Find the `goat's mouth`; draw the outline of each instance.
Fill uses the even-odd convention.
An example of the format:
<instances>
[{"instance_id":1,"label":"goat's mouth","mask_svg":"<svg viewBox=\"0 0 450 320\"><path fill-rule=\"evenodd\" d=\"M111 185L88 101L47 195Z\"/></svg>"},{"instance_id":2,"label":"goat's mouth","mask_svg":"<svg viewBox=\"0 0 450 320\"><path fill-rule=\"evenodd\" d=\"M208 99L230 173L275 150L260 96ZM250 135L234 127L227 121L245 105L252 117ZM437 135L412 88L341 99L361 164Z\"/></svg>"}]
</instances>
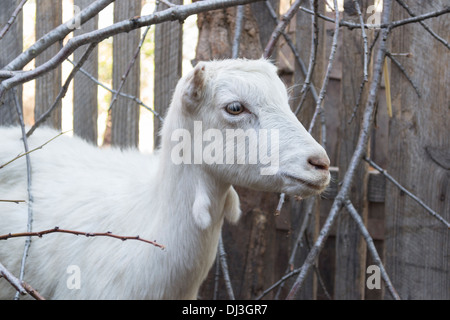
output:
<instances>
[{"instance_id":1,"label":"goat's mouth","mask_svg":"<svg viewBox=\"0 0 450 320\"><path fill-rule=\"evenodd\" d=\"M301 186L306 188L310 192L305 192L308 193L316 193L316 194L320 193L327 187L329 182L329 178L327 179L322 180L318 182L314 182L308 181L304 179L286 172L280 172L281 176L295 182L296 184L300 184Z\"/></svg>"}]
</instances>

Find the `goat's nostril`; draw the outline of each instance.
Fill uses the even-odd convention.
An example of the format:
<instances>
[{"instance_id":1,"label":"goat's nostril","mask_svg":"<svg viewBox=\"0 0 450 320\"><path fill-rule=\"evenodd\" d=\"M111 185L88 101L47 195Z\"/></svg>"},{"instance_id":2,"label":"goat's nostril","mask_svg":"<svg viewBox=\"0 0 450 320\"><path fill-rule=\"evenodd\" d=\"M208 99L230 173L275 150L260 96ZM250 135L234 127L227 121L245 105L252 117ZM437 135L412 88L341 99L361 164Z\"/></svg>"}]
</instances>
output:
<instances>
[{"instance_id":1,"label":"goat's nostril","mask_svg":"<svg viewBox=\"0 0 450 320\"><path fill-rule=\"evenodd\" d=\"M308 159L308 163L313 166L318 170L328 170L329 168L330 162L328 158L329 157L325 157L313 156Z\"/></svg>"}]
</instances>

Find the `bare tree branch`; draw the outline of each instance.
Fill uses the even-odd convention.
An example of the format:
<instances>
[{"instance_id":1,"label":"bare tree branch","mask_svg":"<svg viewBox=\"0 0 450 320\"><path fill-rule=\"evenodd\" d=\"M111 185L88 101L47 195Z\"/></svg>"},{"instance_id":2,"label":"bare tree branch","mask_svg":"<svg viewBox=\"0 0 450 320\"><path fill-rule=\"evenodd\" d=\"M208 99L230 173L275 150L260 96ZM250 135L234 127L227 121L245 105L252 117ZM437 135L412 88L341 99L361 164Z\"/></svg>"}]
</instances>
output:
<instances>
[{"instance_id":1,"label":"bare tree branch","mask_svg":"<svg viewBox=\"0 0 450 320\"><path fill-rule=\"evenodd\" d=\"M121 78L121 81L117 90L114 94L113 98L108 109L108 112L110 112L119 95L126 80L130 72L138 57L142 47L144 41L151 26L147 26L143 34L133 57L129 64L127 69Z\"/></svg>"},{"instance_id":2,"label":"bare tree branch","mask_svg":"<svg viewBox=\"0 0 450 320\"><path fill-rule=\"evenodd\" d=\"M38 300L46 300L39 293L39 292L34 289L27 283L18 279L0 263L0 277L2 277L12 285L17 291L19 293L22 295L26 295L27 293L35 299Z\"/></svg>"},{"instance_id":3,"label":"bare tree branch","mask_svg":"<svg viewBox=\"0 0 450 320\"><path fill-rule=\"evenodd\" d=\"M152 108L150 107L137 97L121 92L119 92L110 88L98 80L85 70L82 68L80 68L80 72L82 73L89 79L101 87L110 92L114 94L117 93L121 96L134 101L138 104L154 114L160 121L164 121L161 115L156 111ZM75 63L69 59L65 59L72 64L75 65Z\"/></svg>"},{"instance_id":4,"label":"bare tree branch","mask_svg":"<svg viewBox=\"0 0 450 320\"><path fill-rule=\"evenodd\" d=\"M353 0L353 2L358 14L360 22L362 35L364 47L364 64L363 75L364 75L363 79L365 82L368 81L368 58L369 54L368 47L368 41L367 36L365 31L363 18L359 4L357 0Z\"/></svg>"},{"instance_id":5,"label":"bare tree branch","mask_svg":"<svg viewBox=\"0 0 450 320\"><path fill-rule=\"evenodd\" d=\"M318 100L316 103L316 108L309 127L308 132L311 133L315 123L317 115L320 114L322 123L322 143L323 147L326 147L326 137L325 120L324 118L322 104L326 93L327 87L333 64L337 46L338 41L339 29L339 12L337 2L337 0L334 0L335 20L335 25L333 39L331 47L331 51L329 56L327 69L319 95Z\"/></svg>"},{"instance_id":6,"label":"bare tree branch","mask_svg":"<svg viewBox=\"0 0 450 320\"><path fill-rule=\"evenodd\" d=\"M295 269L286 274L272 285L268 288L263 291L260 296L259 296L254 300L260 300L269 293L273 290L279 286L281 286L287 280L293 276L301 272L302 267Z\"/></svg>"},{"instance_id":7,"label":"bare tree branch","mask_svg":"<svg viewBox=\"0 0 450 320\"><path fill-rule=\"evenodd\" d=\"M24 148L26 160L27 180L28 206L27 232L32 232L33 210L33 197L31 189L32 182L31 167L31 163L27 138L25 130L25 125L23 116L22 107L19 103L16 90L14 88L14 100L16 109L19 119L21 129L22 133L22 137ZM28 255L29 249L31 245L31 237L27 237L24 248L21 264L19 277L20 281L23 281L25 266L26 259ZM19 300L19 290L14 298Z\"/></svg>"},{"instance_id":8,"label":"bare tree branch","mask_svg":"<svg viewBox=\"0 0 450 320\"><path fill-rule=\"evenodd\" d=\"M220 234L218 252L223 274L226 287L228 294L230 300L235 300L234 292L232 287L228 269L228 265L226 259L226 254L223 243L222 236Z\"/></svg>"},{"instance_id":9,"label":"bare tree branch","mask_svg":"<svg viewBox=\"0 0 450 320\"><path fill-rule=\"evenodd\" d=\"M386 54L390 59L400 70L414 89L419 98L421 98L421 94L419 89L418 87L408 74L406 70L402 65L394 56L394 55L387 51Z\"/></svg>"},{"instance_id":10,"label":"bare tree branch","mask_svg":"<svg viewBox=\"0 0 450 320\"><path fill-rule=\"evenodd\" d=\"M408 24L417 22L425 20L449 13L450 11L450 6L447 6L442 9L413 17L402 20L394 21L389 23L375 24L364 24L364 28L373 29L391 29L402 26ZM342 20L339 22L339 26L343 26L350 29L361 28L361 24L349 22ZM333 19L321 14L317 15L323 19L330 22L334 22ZM315 14L310 10L300 6L300 10L310 14Z\"/></svg>"},{"instance_id":11,"label":"bare tree branch","mask_svg":"<svg viewBox=\"0 0 450 320\"><path fill-rule=\"evenodd\" d=\"M24 200L0 200L0 202L7 202L14 203L18 204L22 202L27 202Z\"/></svg>"},{"instance_id":12,"label":"bare tree branch","mask_svg":"<svg viewBox=\"0 0 450 320\"><path fill-rule=\"evenodd\" d=\"M287 299L293 299L302 286L311 267L315 262L319 254L340 211L343 206L351 187L356 169L366 151L373 119L373 113L382 73L385 54L387 46L387 39L390 32L389 28L382 29L382 38L379 46L371 84L361 126L360 132L356 149L353 155L343 180L341 188L332 205L331 209L315 243L309 253L297 278L288 295ZM388 22L391 12L392 0L384 0L383 21Z\"/></svg>"},{"instance_id":13,"label":"bare tree branch","mask_svg":"<svg viewBox=\"0 0 450 320\"><path fill-rule=\"evenodd\" d=\"M300 67L301 71L306 78L307 72L307 70L305 64L301 58L295 47L295 45L289 35L284 32L281 32L287 44L291 50L296 60ZM280 22L277 17L276 13L273 8L269 1L265 1L266 6L272 18L277 26ZM311 81L309 90L311 91L314 101L317 101L318 97L318 96L313 83Z\"/></svg>"},{"instance_id":14,"label":"bare tree branch","mask_svg":"<svg viewBox=\"0 0 450 320\"><path fill-rule=\"evenodd\" d=\"M71 26L78 22L82 25L83 24L98 14L102 10L116 0L97 0L84 9L68 23L65 23L52 30L39 39L31 46L2 69L5 70L20 70L33 59L53 44L64 39L66 36L74 30Z\"/></svg>"},{"instance_id":15,"label":"bare tree branch","mask_svg":"<svg viewBox=\"0 0 450 320\"><path fill-rule=\"evenodd\" d=\"M4 79L13 77L21 73L23 73L26 71L12 71L4 70L0 70L0 79Z\"/></svg>"},{"instance_id":16,"label":"bare tree branch","mask_svg":"<svg viewBox=\"0 0 450 320\"><path fill-rule=\"evenodd\" d=\"M0 240L6 240L11 238L24 237L41 237L48 234L55 233L63 233L76 235L80 235L88 237L109 237L121 240L123 241L128 240L134 240L144 242L155 246L161 249L165 249L165 246L153 241L142 238L138 236L124 236L116 235L108 231L103 233L93 232L85 232L72 230L62 229L58 227L54 227L54 228L37 232L10 233L4 235L0 235Z\"/></svg>"},{"instance_id":17,"label":"bare tree branch","mask_svg":"<svg viewBox=\"0 0 450 320\"><path fill-rule=\"evenodd\" d=\"M263 56L267 58L269 58L272 54L275 47L275 45L282 33L287 26L294 15L296 14L300 7L300 5L303 0L296 0L291 6L287 12L282 16L281 20L273 32L271 37L269 41L264 50Z\"/></svg>"},{"instance_id":18,"label":"bare tree branch","mask_svg":"<svg viewBox=\"0 0 450 320\"><path fill-rule=\"evenodd\" d=\"M70 84L75 75L86 61L91 53L97 45L95 42L90 44L83 55L80 60L75 66L70 73L67 78L59 93L51 107L37 119L33 125L26 134L28 138L33 133L37 127L41 124L49 117L51 113L58 105L60 101L66 94Z\"/></svg>"},{"instance_id":19,"label":"bare tree branch","mask_svg":"<svg viewBox=\"0 0 450 320\"><path fill-rule=\"evenodd\" d=\"M450 49L450 46L448 42L437 34L426 24L422 21L419 21L419 22L426 31L430 33L430 35L443 44L448 48L446 49ZM416 14L413 12L412 11L403 0L396 0L408 13L411 17L416 17Z\"/></svg>"},{"instance_id":20,"label":"bare tree branch","mask_svg":"<svg viewBox=\"0 0 450 320\"><path fill-rule=\"evenodd\" d=\"M0 263L0 275L6 279L20 294L24 295L26 294L26 290L23 287L20 280L18 279L12 274Z\"/></svg>"},{"instance_id":21,"label":"bare tree branch","mask_svg":"<svg viewBox=\"0 0 450 320\"><path fill-rule=\"evenodd\" d=\"M162 11L146 16L134 18L116 23L108 27L90 32L71 38L63 48L53 57L47 62L32 70L23 72L3 81L0 85L0 101L6 90L20 84L34 79L54 69L61 63L80 46L94 42L99 42L107 38L117 34L127 32L142 27L169 21L184 21L188 16L211 10L256 2L261 0L208 0L185 5L178 5Z\"/></svg>"},{"instance_id":22,"label":"bare tree branch","mask_svg":"<svg viewBox=\"0 0 450 320\"><path fill-rule=\"evenodd\" d=\"M354 207L350 200L346 200L345 205L352 218L353 218L359 228L361 233L365 239L369 250L375 262L380 269L381 276L385 282L388 289L392 296L396 300L400 300L400 297L394 287L386 271L378 253L375 247L373 240L364 224L363 220Z\"/></svg>"},{"instance_id":23,"label":"bare tree branch","mask_svg":"<svg viewBox=\"0 0 450 320\"><path fill-rule=\"evenodd\" d=\"M39 300L47 300L42 296L41 296L39 292L32 288L29 284L24 281L21 282L23 283L21 283L23 287L29 295L33 297L34 299Z\"/></svg>"},{"instance_id":24,"label":"bare tree branch","mask_svg":"<svg viewBox=\"0 0 450 320\"><path fill-rule=\"evenodd\" d=\"M291 252L290 257L288 261L288 266L285 272L285 275L289 274L294 268L294 264L298 248L303 246L303 240L306 236L306 231L310 223L312 214L313 214L314 206L316 199L315 197L310 197L312 198L305 199L303 203L305 207L305 212L304 217L302 223ZM276 297L278 297L285 282L281 283L278 291L277 292Z\"/></svg>"},{"instance_id":25,"label":"bare tree branch","mask_svg":"<svg viewBox=\"0 0 450 320\"><path fill-rule=\"evenodd\" d=\"M350 124L356 115L357 109L358 109L361 102L362 97L364 88L366 83L367 83L364 78L361 82L360 86L356 103L353 109L352 115L348 121L348 124ZM377 41L380 34L380 32L376 32L372 43L369 49L368 56L368 63L370 63L372 55L372 51Z\"/></svg>"},{"instance_id":26,"label":"bare tree branch","mask_svg":"<svg viewBox=\"0 0 450 320\"><path fill-rule=\"evenodd\" d=\"M382 174L390 181L406 194L410 197L420 205L432 216L442 223L448 228L450 228L450 223L447 221L440 215L432 209L427 205L420 199L404 187L396 180L382 168L375 163L370 159L366 157L364 157L365 162L366 161L374 168Z\"/></svg>"},{"instance_id":27,"label":"bare tree branch","mask_svg":"<svg viewBox=\"0 0 450 320\"><path fill-rule=\"evenodd\" d=\"M310 2L314 13L311 17L311 38L310 59L308 69L303 86L301 90L302 95L299 104L294 112L296 115L299 113L302 106L305 100L310 87L311 87L311 80L313 72L315 67L316 61L316 57L318 45L318 39L319 33L317 21L318 15L318 0L311 0ZM318 101L318 99L319 98L315 99L316 105Z\"/></svg>"},{"instance_id":28,"label":"bare tree branch","mask_svg":"<svg viewBox=\"0 0 450 320\"><path fill-rule=\"evenodd\" d=\"M236 19L234 37L232 51L232 57L233 59L237 59L239 55L240 41L245 13L245 7L241 5L237 7Z\"/></svg>"},{"instance_id":29,"label":"bare tree branch","mask_svg":"<svg viewBox=\"0 0 450 320\"><path fill-rule=\"evenodd\" d=\"M0 170L14 161L35 151L41 149L46 145L55 139L64 134L73 130L67 130L69 131L62 132L51 139L47 141L41 145L33 149L26 152L24 152L18 155L11 160L7 162L0 166ZM15 202L17 201L12 201Z\"/></svg>"},{"instance_id":30,"label":"bare tree branch","mask_svg":"<svg viewBox=\"0 0 450 320\"><path fill-rule=\"evenodd\" d=\"M16 8L8 21L5 25L0 32L0 41L1 41L10 28L13 23L22 9L27 0L22 0Z\"/></svg>"}]
</instances>

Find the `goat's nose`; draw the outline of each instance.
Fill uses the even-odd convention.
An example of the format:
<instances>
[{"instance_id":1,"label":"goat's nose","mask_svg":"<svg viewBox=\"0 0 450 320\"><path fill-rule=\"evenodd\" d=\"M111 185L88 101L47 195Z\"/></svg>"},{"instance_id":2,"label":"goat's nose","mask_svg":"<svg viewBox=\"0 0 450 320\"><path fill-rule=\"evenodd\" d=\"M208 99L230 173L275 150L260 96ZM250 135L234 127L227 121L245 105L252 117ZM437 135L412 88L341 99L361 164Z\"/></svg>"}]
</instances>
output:
<instances>
[{"instance_id":1,"label":"goat's nose","mask_svg":"<svg viewBox=\"0 0 450 320\"><path fill-rule=\"evenodd\" d=\"M315 155L308 158L308 163L314 167L318 170L329 170L330 162L328 156L319 156Z\"/></svg>"}]
</instances>

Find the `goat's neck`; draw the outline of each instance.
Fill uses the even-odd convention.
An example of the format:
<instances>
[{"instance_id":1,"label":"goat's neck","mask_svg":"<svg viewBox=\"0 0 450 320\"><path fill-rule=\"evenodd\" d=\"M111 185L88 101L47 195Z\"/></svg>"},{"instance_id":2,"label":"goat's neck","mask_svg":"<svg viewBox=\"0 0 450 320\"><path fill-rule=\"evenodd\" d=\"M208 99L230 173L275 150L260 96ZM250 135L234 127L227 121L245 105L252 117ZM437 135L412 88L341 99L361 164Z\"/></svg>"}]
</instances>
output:
<instances>
[{"instance_id":1,"label":"goat's neck","mask_svg":"<svg viewBox=\"0 0 450 320\"><path fill-rule=\"evenodd\" d=\"M182 215L188 219L192 219L200 229L204 229L213 228L221 225L223 221L223 209L227 193L231 185L220 180L212 173L206 169L204 164L174 164L171 158L171 145L170 141L162 141L160 164L158 180L165 193L170 195L172 203L176 198L178 211L183 211Z\"/></svg>"}]
</instances>

